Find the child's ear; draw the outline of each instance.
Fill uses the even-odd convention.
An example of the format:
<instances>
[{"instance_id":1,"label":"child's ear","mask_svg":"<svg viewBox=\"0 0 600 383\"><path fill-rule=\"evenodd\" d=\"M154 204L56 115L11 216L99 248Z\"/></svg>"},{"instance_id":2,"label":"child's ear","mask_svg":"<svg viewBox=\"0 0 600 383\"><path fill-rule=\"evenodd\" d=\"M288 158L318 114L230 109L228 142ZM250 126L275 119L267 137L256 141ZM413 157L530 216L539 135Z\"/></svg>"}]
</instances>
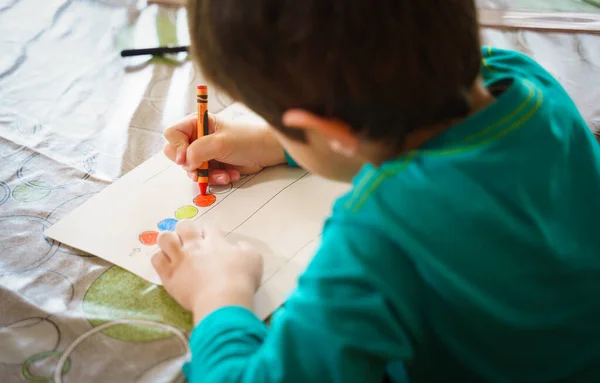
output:
<instances>
[{"instance_id":1,"label":"child's ear","mask_svg":"<svg viewBox=\"0 0 600 383\"><path fill-rule=\"evenodd\" d=\"M291 128L303 129L308 131L312 130L318 132L325 137L333 151L351 158L356 155L359 147L359 141L355 133L351 130L349 125L340 120L322 117L312 113L303 109L290 109L285 112L282 118L282 122L286 127Z\"/></svg>"}]
</instances>

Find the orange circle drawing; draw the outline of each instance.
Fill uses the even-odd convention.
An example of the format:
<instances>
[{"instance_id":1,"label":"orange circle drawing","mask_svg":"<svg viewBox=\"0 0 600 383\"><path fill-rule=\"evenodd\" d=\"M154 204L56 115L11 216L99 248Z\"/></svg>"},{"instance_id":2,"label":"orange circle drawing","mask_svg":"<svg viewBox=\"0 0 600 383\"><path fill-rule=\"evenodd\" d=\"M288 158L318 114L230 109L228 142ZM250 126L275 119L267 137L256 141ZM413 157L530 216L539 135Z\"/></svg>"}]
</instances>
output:
<instances>
[{"instance_id":1,"label":"orange circle drawing","mask_svg":"<svg viewBox=\"0 0 600 383\"><path fill-rule=\"evenodd\" d=\"M216 199L215 195L211 194L207 194L205 195L198 195L195 199L194 197L193 203L197 206L202 207L206 207L212 205L216 200Z\"/></svg>"},{"instance_id":2,"label":"orange circle drawing","mask_svg":"<svg viewBox=\"0 0 600 383\"><path fill-rule=\"evenodd\" d=\"M157 238L159 233L155 231L147 231L140 234L139 237L140 242L145 245L155 245L157 242Z\"/></svg>"}]
</instances>

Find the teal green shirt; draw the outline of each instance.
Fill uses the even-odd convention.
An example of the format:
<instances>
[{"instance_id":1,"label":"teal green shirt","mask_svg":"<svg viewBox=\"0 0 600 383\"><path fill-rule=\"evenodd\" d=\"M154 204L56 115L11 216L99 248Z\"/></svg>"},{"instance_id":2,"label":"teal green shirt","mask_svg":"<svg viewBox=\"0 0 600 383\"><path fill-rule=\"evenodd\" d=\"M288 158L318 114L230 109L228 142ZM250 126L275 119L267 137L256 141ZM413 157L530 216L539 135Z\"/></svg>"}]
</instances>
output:
<instances>
[{"instance_id":1,"label":"teal green shirt","mask_svg":"<svg viewBox=\"0 0 600 383\"><path fill-rule=\"evenodd\" d=\"M269 329L249 311L239 307L226 307L211 314L196 327L190 339L193 356L185 371L190 383L266 382L381 382L386 372L391 381L439 382L600 382L600 148L569 96L551 76L533 61L518 53L485 48L482 71L486 86L497 91L496 102L427 143L424 147L377 167L367 166L354 178L352 191L337 201L324 228L321 246L280 315Z\"/></svg>"}]
</instances>

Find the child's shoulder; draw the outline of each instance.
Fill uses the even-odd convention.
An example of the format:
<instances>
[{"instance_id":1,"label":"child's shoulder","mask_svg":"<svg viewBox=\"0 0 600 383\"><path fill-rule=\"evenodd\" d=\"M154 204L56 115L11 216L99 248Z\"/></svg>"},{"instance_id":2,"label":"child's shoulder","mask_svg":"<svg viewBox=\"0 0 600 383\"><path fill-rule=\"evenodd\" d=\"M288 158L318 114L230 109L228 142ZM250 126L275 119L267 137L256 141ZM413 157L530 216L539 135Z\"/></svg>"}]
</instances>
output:
<instances>
[{"instance_id":1,"label":"child's shoulder","mask_svg":"<svg viewBox=\"0 0 600 383\"><path fill-rule=\"evenodd\" d=\"M351 190L337 201L334 207L334 214L347 220L356 221L373 226L378 226L387 229L397 224L399 220L409 219L415 208L423 205L419 202L432 201L437 188L433 185L434 181L427 176L428 168L422 163L427 160L417 151L405 154L395 159L388 161L380 166L366 165L354 179Z\"/></svg>"},{"instance_id":2,"label":"child's shoulder","mask_svg":"<svg viewBox=\"0 0 600 383\"><path fill-rule=\"evenodd\" d=\"M520 186L535 188L532 175L540 174L540 159L551 158L558 162L564 160L557 157L557 153L567 153L560 147L568 147L575 137L584 144L593 139L575 105L552 75L530 58L519 52L483 47L483 77L488 84L509 80L513 87L501 94L492 109L483 111L451 129L428 146L404 154L379 166L366 165L355 178L351 190L336 202L333 213L337 222L354 223L373 228L397 240L418 234L446 236L451 230L447 227L456 227L456 220L477 220L496 207L494 196L504 192L507 198L518 198L507 185L511 185L514 179L529 180Z\"/></svg>"},{"instance_id":3,"label":"child's shoulder","mask_svg":"<svg viewBox=\"0 0 600 383\"><path fill-rule=\"evenodd\" d=\"M538 87L542 88L546 92L553 92L568 97L567 93L562 87L557 79L543 66L533 58L525 54L515 51L486 46L482 48L482 62L481 71L485 86L507 79L516 77L529 80Z\"/></svg>"},{"instance_id":4,"label":"child's shoulder","mask_svg":"<svg viewBox=\"0 0 600 383\"><path fill-rule=\"evenodd\" d=\"M516 51L492 47L493 46L484 46L482 49L482 64L481 69L485 82L494 81L499 77L503 77L508 74L512 76L517 75L526 78L530 77L531 75L544 77L551 76L543 67L532 58L520 52Z\"/></svg>"},{"instance_id":5,"label":"child's shoulder","mask_svg":"<svg viewBox=\"0 0 600 383\"><path fill-rule=\"evenodd\" d=\"M495 48L489 46L482 48L482 75L485 85L489 87L496 83L506 80L520 79L531 84L543 99L543 107L535 120L540 124L549 126L554 125L558 130L565 129L574 124L579 132L585 131L586 137L589 129L572 98L560 83L560 78L556 78L543 66L532 58L520 52Z\"/></svg>"}]
</instances>

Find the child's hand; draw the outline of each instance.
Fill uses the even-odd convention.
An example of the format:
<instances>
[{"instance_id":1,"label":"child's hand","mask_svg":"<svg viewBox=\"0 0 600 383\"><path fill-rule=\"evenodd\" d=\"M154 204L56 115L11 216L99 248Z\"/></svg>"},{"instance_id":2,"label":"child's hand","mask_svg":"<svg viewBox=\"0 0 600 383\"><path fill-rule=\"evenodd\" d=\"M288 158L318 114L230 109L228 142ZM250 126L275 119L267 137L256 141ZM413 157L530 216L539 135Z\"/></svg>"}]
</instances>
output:
<instances>
[{"instance_id":1,"label":"child's hand","mask_svg":"<svg viewBox=\"0 0 600 383\"><path fill-rule=\"evenodd\" d=\"M283 148L271 130L267 127L241 123L233 123L221 120L216 116L209 113L209 135L196 140L197 124L197 114L192 114L165 131L165 136L168 142L164 149L164 153L168 158L184 168L193 180L197 181L197 170L203 162L211 161L209 176L209 184L225 184L238 180L241 174L254 174L266 167L281 164L286 162Z\"/></svg>"},{"instance_id":2,"label":"child's hand","mask_svg":"<svg viewBox=\"0 0 600 383\"><path fill-rule=\"evenodd\" d=\"M161 251L152 258L152 263L159 275L167 292L183 307L193 312L195 325L207 315L219 308L232 305L245 307L252 309L253 297L260 284L263 271L263 260L260 254L249 245L242 243L235 245L230 244L220 230L207 226L201 232L190 221L183 221L177 224L175 232L161 232L157 241Z\"/></svg>"}]
</instances>

